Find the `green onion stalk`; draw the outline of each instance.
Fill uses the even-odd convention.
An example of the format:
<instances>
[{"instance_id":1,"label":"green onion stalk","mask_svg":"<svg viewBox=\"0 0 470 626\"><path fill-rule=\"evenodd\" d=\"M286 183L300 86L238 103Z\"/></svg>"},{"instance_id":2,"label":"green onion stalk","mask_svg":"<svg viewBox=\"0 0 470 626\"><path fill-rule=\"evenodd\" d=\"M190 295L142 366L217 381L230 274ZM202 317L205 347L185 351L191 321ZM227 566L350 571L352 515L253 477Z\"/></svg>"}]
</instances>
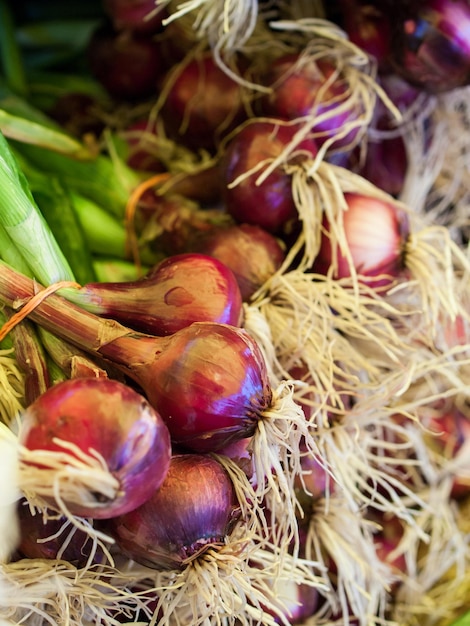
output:
<instances>
[{"instance_id":1,"label":"green onion stalk","mask_svg":"<svg viewBox=\"0 0 470 626\"><path fill-rule=\"evenodd\" d=\"M18 164L3 134L0 134L0 225L17 248L18 253L27 263L34 278L44 285L48 285L60 281L74 281L75 277L69 264L33 197L25 177Z\"/></svg>"}]
</instances>

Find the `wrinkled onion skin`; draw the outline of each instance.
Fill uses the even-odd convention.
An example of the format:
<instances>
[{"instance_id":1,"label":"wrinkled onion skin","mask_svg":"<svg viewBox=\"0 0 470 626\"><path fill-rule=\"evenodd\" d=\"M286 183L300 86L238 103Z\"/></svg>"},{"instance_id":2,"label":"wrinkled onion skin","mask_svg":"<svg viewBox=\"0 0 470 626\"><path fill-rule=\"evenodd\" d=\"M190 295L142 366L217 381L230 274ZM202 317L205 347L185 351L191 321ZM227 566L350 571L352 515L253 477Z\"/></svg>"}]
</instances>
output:
<instances>
[{"instance_id":1,"label":"wrinkled onion skin","mask_svg":"<svg viewBox=\"0 0 470 626\"><path fill-rule=\"evenodd\" d=\"M197 454L174 454L165 481L141 507L125 515L115 518L109 522L109 531L115 538L119 547L126 556L148 567L156 569L183 569L185 560L203 552L205 547L212 543L222 543L231 531L240 511L232 483L222 466L214 458Z\"/></svg>"},{"instance_id":2,"label":"wrinkled onion skin","mask_svg":"<svg viewBox=\"0 0 470 626\"><path fill-rule=\"evenodd\" d=\"M193 324L166 338L165 344L152 363L138 362L131 364L130 374L142 385L149 400L165 420L174 443L196 452L213 452L233 441L252 436L263 411L269 407L272 401L272 391L268 381L266 366L259 348L255 341L242 329L227 325L201 322Z\"/></svg>"},{"instance_id":3,"label":"wrinkled onion skin","mask_svg":"<svg viewBox=\"0 0 470 626\"><path fill-rule=\"evenodd\" d=\"M102 315L108 316L133 329L161 336L174 333L196 321L206 321L230 324L236 326L241 325L243 314L241 293L236 279L231 270L220 261L210 256L196 253L188 253L169 257L151 269L145 277L136 281L116 283L90 283L79 290L88 299L100 306Z\"/></svg>"},{"instance_id":4,"label":"wrinkled onion skin","mask_svg":"<svg viewBox=\"0 0 470 626\"><path fill-rule=\"evenodd\" d=\"M265 160L271 161L279 156L293 138L298 128L258 120L250 123L241 129L231 140L224 155L221 166L223 181L223 198L227 212L239 223L254 224L271 233L279 233L287 229L292 221L297 221L298 215L292 195L291 176L285 172L282 166L277 167L261 184L256 182L263 170L256 169L252 174L233 186L229 187L233 181ZM317 150L314 141L304 140L298 147L308 156L315 156Z\"/></svg>"},{"instance_id":5,"label":"wrinkled onion skin","mask_svg":"<svg viewBox=\"0 0 470 626\"><path fill-rule=\"evenodd\" d=\"M345 233L355 270L360 276L361 281L377 288L385 287L402 274L404 267L404 248L409 229L407 216L396 208L393 204L356 193L346 193L345 197L348 207L343 216ZM332 262L333 252L330 239L327 234L323 234L320 250L313 266L314 271L327 275ZM333 277L338 279L349 277L351 273L349 262L340 252L337 245L337 270ZM328 232L329 226L325 218L324 229ZM374 279L380 275L384 275L384 278Z\"/></svg>"},{"instance_id":6,"label":"wrinkled onion skin","mask_svg":"<svg viewBox=\"0 0 470 626\"><path fill-rule=\"evenodd\" d=\"M168 470L171 453L171 445L169 433L164 421L144 397L125 384L111 379L76 378L63 381L50 388L25 410L22 419L21 443L31 450L47 450L64 452L63 448L53 441L54 437L75 444L86 453L92 448L106 460L110 472L118 481L121 487L119 495L104 507L87 507L72 503L66 503L73 515L103 519L121 514L138 506L161 484Z\"/></svg>"}]
</instances>

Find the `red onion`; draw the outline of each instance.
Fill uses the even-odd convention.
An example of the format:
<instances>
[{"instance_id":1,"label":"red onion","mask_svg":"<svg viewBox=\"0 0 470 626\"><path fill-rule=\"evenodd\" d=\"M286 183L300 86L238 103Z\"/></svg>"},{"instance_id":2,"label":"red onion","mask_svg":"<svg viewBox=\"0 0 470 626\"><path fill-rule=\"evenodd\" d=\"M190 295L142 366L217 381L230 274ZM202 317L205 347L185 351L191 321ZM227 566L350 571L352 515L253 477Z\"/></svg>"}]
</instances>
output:
<instances>
[{"instance_id":1,"label":"red onion","mask_svg":"<svg viewBox=\"0 0 470 626\"><path fill-rule=\"evenodd\" d=\"M174 441L198 451L212 451L232 441L253 435L258 421L272 405L273 393L268 382L265 364L257 344L243 329L224 324L206 322L194 323L167 337L157 337L132 331L112 320L103 320L52 294L31 312L31 319L52 332L87 351L107 359L141 386L149 400L167 421ZM3 299L9 289L14 300L31 297L37 289L36 283L3 265L0 280L0 291Z\"/></svg>"},{"instance_id":2,"label":"red onion","mask_svg":"<svg viewBox=\"0 0 470 626\"><path fill-rule=\"evenodd\" d=\"M409 165L409 161L405 137L411 133L410 124L425 110L426 100L422 92L394 73L389 72L379 77L379 83L388 97L403 115L403 121L399 122L391 115L390 111L381 100L377 100L372 121L368 129L365 156L361 153L361 162L356 170L362 176L384 191L398 198L403 190ZM423 125L427 122L423 118Z\"/></svg>"},{"instance_id":3,"label":"red onion","mask_svg":"<svg viewBox=\"0 0 470 626\"><path fill-rule=\"evenodd\" d=\"M395 197L399 197L400 193L402 192L407 171L407 153L405 144L403 138L399 135L390 137L384 136L373 137L368 140L365 158L358 168L355 168L359 174L383 191Z\"/></svg>"},{"instance_id":4,"label":"red onion","mask_svg":"<svg viewBox=\"0 0 470 626\"><path fill-rule=\"evenodd\" d=\"M121 550L130 558L149 567L157 569L181 569L191 560L210 548L224 543L240 516L240 507L237 501L232 481L218 461L208 456L193 454L172 455L169 469L165 479L159 489L155 490L150 498L136 510L110 520L109 527Z\"/></svg>"},{"instance_id":5,"label":"red onion","mask_svg":"<svg viewBox=\"0 0 470 626\"><path fill-rule=\"evenodd\" d=\"M296 477L296 487L299 501L304 510L312 508L317 500L331 494L335 491L336 485L332 476L322 463L313 455L303 450L303 455L301 459L301 463L303 472L301 476Z\"/></svg>"},{"instance_id":6,"label":"red onion","mask_svg":"<svg viewBox=\"0 0 470 626\"><path fill-rule=\"evenodd\" d=\"M231 620L243 619L248 615L258 623L275 624L273 616L280 617L283 624L287 626L288 622L272 581L279 567L280 586L286 581L313 586L321 584L320 579L314 576L310 564L293 558L280 547L258 539L259 521L252 513L254 503L248 501L244 486L245 480L236 474L226 458L195 454L175 454L172 458L169 471L163 484L148 501L136 510L108 521L107 529L125 555L155 571L154 585L159 597L153 613L163 622L170 618L185 624L216 620L228 611Z\"/></svg>"},{"instance_id":7,"label":"red onion","mask_svg":"<svg viewBox=\"0 0 470 626\"><path fill-rule=\"evenodd\" d=\"M229 268L212 256L195 253L188 253L170 257L162 261L148 272L143 278L131 282L90 283L77 290L67 290L66 296L69 300L98 315L114 319L134 329L156 335L169 335L196 321L210 321L240 326L243 314L241 293L235 277Z\"/></svg>"},{"instance_id":8,"label":"red onion","mask_svg":"<svg viewBox=\"0 0 470 626\"><path fill-rule=\"evenodd\" d=\"M22 413L20 443L26 448L23 461L25 476L22 484L27 485L28 474L46 503L58 509L63 502L67 510L74 515L82 517L107 518L132 510L144 502L163 481L168 470L171 452L169 432L162 419L143 396L121 382L103 378L75 378L60 382L47 390ZM95 460L95 467L89 465L89 459ZM106 474L110 477L108 484L104 482ZM43 485L44 494L39 491Z\"/></svg>"},{"instance_id":9,"label":"red onion","mask_svg":"<svg viewBox=\"0 0 470 626\"><path fill-rule=\"evenodd\" d=\"M33 321L84 350L111 362L120 372L134 381L166 422L174 443L192 452L213 452L234 441L250 437L257 484L257 507L267 496L276 502L275 514L289 533L296 530L294 476L301 471L298 452L300 442L304 441L310 451L316 447L310 428L301 409L294 401L292 388L288 381L281 382L276 389L271 388L266 364L258 344L245 330L229 325L210 322L196 322L166 337L157 337L133 331L113 320L100 318L81 309L57 295L50 295L41 302L29 303L27 309ZM37 290L37 284L2 263L0 275L0 300L8 304L29 300Z\"/></svg>"},{"instance_id":10,"label":"red onion","mask_svg":"<svg viewBox=\"0 0 470 626\"><path fill-rule=\"evenodd\" d=\"M377 288L385 287L402 274L405 267L404 250L409 230L407 215L390 202L360 194L345 193L347 208L342 215L345 243L343 250L337 240L332 243L330 227L325 217L323 225L324 231L319 252L313 266L314 271L323 274L332 273L333 278L344 278L356 273L361 281Z\"/></svg>"},{"instance_id":11,"label":"red onion","mask_svg":"<svg viewBox=\"0 0 470 626\"><path fill-rule=\"evenodd\" d=\"M195 150L215 150L223 136L237 126L246 116L243 105L243 95L241 86L217 65L212 55L206 54L173 67L167 75L162 87L166 95L161 113L168 134L177 141Z\"/></svg>"},{"instance_id":12,"label":"red onion","mask_svg":"<svg viewBox=\"0 0 470 626\"><path fill-rule=\"evenodd\" d=\"M470 84L470 41L468 35L470 23L470 6L466 0L425 0L416 4L395 30L391 58L395 71L421 88L432 93L443 93Z\"/></svg>"},{"instance_id":13,"label":"red onion","mask_svg":"<svg viewBox=\"0 0 470 626\"><path fill-rule=\"evenodd\" d=\"M113 98L134 101L157 94L157 82L165 70L159 46L152 38L127 31L121 33L117 33L106 26L102 26L93 33L88 44L87 55L91 73L103 86Z\"/></svg>"},{"instance_id":14,"label":"red onion","mask_svg":"<svg viewBox=\"0 0 470 626\"><path fill-rule=\"evenodd\" d=\"M81 529L76 527L64 516L45 516L38 511L32 512L26 501L21 500L18 507L18 515L20 527L20 542L17 550L21 556L31 559L64 559L78 568L84 567L89 563L100 563L104 558L104 554L94 538Z\"/></svg>"},{"instance_id":15,"label":"red onion","mask_svg":"<svg viewBox=\"0 0 470 626\"><path fill-rule=\"evenodd\" d=\"M116 31L132 31L142 33L154 34L162 30L162 22L167 13L161 5L157 11L155 0L102 0L103 9L112 22L113 26Z\"/></svg>"},{"instance_id":16,"label":"red onion","mask_svg":"<svg viewBox=\"0 0 470 626\"><path fill-rule=\"evenodd\" d=\"M138 205L145 221L144 232L156 232L156 236L152 239L152 249L170 255L192 252L208 255L217 259L232 271L237 281L243 300L247 301L280 267L285 257L285 248L279 239L259 226L252 224L237 224L230 216L218 209L212 210L196 208L194 204L183 200L177 196L170 195L156 197L145 206Z\"/></svg>"},{"instance_id":17,"label":"red onion","mask_svg":"<svg viewBox=\"0 0 470 626\"><path fill-rule=\"evenodd\" d=\"M326 58L310 59L300 53L292 53L277 59L272 65L265 79L266 84L272 86L272 90L263 102L262 110L263 114L279 119L305 121L310 117L308 124L319 147L327 140L336 138L333 145L335 149L347 146L353 142L357 135L357 128L346 134L343 129L351 122L355 124L358 120L357 106L350 103L350 86L334 61Z\"/></svg>"},{"instance_id":18,"label":"red onion","mask_svg":"<svg viewBox=\"0 0 470 626\"><path fill-rule=\"evenodd\" d=\"M340 9L341 25L348 35L351 41L368 54L375 58L381 70L386 69L391 46L392 26L389 19L377 6L362 0L339 0Z\"/></svg>"},{"instance_id":19,"label":"red onion","mask_svg":"<svg viewBox=\"0 0 470 626\"><path fill-rule=\"evenodd\" d=\"M278 124L273 121L255 120L242 127L231 140L224 155L221 167L224 184L224 201L226 209L237 222L257 225L272 233L288 232L297 220L298 216L291 189L291 176L285 171L283 164L307 157L316 156L316 144L310 140L295 139L299 128L295 126ZM258 178L263 175L263 170L278 158L282 161L263 179ZM289 155L287 151L291 142L295 145L293 153ZM287 157L281 158L285 152Z\"/></svg>"},{"instance_id":20,"label":"red onion","mask_svg":"<svg viewBox=\"0 0 470 626\"><path fill-rule=\"evenodd\" d=\"M285 257L285 252L278 239L260 227L252 224L237 224L230 226L210 229L195 236L192 248L216 258L232 270L238 283L243 301L248 301L253 294L280 268Z\"/></svg>"}]
</instances>

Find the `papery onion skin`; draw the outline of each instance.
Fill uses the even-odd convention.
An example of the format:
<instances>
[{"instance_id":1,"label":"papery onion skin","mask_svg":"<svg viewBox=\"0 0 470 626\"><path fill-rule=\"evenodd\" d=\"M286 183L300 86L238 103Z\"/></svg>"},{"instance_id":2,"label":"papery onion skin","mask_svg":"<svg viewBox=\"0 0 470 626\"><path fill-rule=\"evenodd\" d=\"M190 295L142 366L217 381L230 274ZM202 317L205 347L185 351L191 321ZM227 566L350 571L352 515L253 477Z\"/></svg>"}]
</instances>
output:
<instances>
[{"instance_id":1,"label":"papery onion skin","mask_svg":"<svg viewBox=\"0 0 470 626\"><path fill-rule=\"evenodd\" d=\"M292 196L291 176L284 171L282 164L274 169L264 180L258 183L257 180L264 170L257 165L266 160L266 165L282 154L299 129L294 126L279 125L274 122L254 120L242 128L229 142L221 164L222 177L224 182L223 197L226 210L239 223L255 224L269 232L277 234L289 229L291 222L296 222L298 217L297 209ZM315 156L317 152L316 144L310 140L302 140L296 150L298 158ZM256 170L237 184L232 184L239 177L253 168Z\"/></svg>"},{"instance_id":2,"label":"papery onion skin","mask_svg":"<svg viewBox=\"0 0 470 626\"><path fill-rule=\"evenodd\" d=\"M120 489L116 498L103 506L89 507L74 503L66 503L71 513L78 516L102 519L114 516L135 508L148 498L164 479L168 470L171 454L171 443L168 430L162 418L143 396L128 386L118 381L101 378L77 378L65 380L51 387L23 412L20 442L30 450L46 450L64 452L63 448L55 442L55 438L75 444L83 451L95 450L106 460L110 473L119 481ZM52 499L51 505L58 506Z\"/></svg>"},{"instance_id":3,"label":"papery onion skin","mask_svg":"<svg viewBox=\"0 0 470 626\"><path fill-rule=\"evenodd\" d=\"M138 509L109 521L108 529L115 538L120 549L130 558L148 567L156 569L183 569L188 558L194 558L208 547L215 544L223 544L233 528L240 515L240 509L231 480L219 462L209 456L196 454L175 454L172 458L167 476L160 488Z\"/></svg>"},{"instance_id":4,"label":"papery onion skin","mask_svg":"<svg viewBox=\"0 0 470 626\"><path fill-rule=\"evenodd\" d=\"M384 288L401 276L405 268L404 250L409 231L409 224L407 215L390 202L354 193L346 193L344 197L349 208L343 212L344 229L354 268L362 282L378 288ZM321 274L328 274L334 258L332 246L328 234L323 234L320 250L313 266L313 270ZM335 244L337 259L337 270L331 274L336 279L350 277L352 273L349 261L340 251L339 246ZM325 232L330 229L326 217L323 224Z\"/></svg>"},{"instance_id":5,"label":"papery onion skin","mask_svg":"<svg viewBox=\"0 0 470 626\"><path fill-rule=\"evenodd\" d=\"M241 325L243 317L242 298L238 283L231 270L220 261L211 256L197 253L188 253L169 257L156 265L142 278L135 281L114 283L89 283L76 292L69 295L70 300L99 315L112 318L134 329L160 336L171 334L196 321L207 321L230 324L236 326Z\"/></svg>"}]
</instances>

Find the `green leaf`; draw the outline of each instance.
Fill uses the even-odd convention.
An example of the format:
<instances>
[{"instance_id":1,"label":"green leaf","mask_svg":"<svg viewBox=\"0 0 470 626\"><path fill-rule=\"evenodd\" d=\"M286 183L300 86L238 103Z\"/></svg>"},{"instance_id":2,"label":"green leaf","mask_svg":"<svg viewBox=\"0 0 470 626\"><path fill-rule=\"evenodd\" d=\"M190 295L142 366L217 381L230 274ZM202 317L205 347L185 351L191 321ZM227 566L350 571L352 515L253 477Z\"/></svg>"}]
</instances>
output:
<instances>
[{"instance_id":1,"label":"green leaf","mask_svg":"<svg viewBox=\"0 0 470 626\"><path fill-rule=\"evenodd\" d=\"M5 137L0 132L0 224L16 247L19 253L26 261L30 267L35 278L45 285L62 280L74 280L73 272L33 198L26 179L19 167Z\"/></svg>"},{"instance_id":2,"label":"green leaf","mask_svg":"<svg viewBox=\"0 0 470 626\"><path fill-rule=\"evenodd\" d=\"M77 158L91 158L89 149L74 138L62 132L55 130L20 117L9 114L4 109L0 108L0 130L6 137L24 143L35 145Z\"/></svg>"}]
</instances>

